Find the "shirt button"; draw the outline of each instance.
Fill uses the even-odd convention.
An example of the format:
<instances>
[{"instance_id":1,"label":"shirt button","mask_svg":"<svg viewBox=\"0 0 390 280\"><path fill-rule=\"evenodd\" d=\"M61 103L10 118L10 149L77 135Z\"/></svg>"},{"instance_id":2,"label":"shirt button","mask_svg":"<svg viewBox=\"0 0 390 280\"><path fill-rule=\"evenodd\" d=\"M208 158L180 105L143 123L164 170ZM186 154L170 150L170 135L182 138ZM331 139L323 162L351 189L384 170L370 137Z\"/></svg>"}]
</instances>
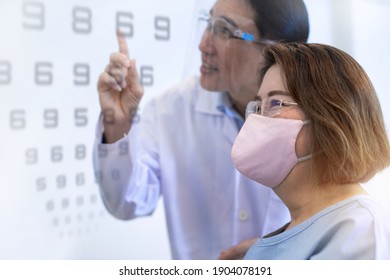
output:
<instances>
[{"instance_id":1,"label":"shirt button","mask_svg":"<svg viewBox=\"0 0 390 280\"><path fill-rule=\"evenodd\" d=\"M244 221L248 220L248 216L249 216L247 211L245 210L240 210L238 216L238 217L240 221Z\"/></svg>"}]
</instances>

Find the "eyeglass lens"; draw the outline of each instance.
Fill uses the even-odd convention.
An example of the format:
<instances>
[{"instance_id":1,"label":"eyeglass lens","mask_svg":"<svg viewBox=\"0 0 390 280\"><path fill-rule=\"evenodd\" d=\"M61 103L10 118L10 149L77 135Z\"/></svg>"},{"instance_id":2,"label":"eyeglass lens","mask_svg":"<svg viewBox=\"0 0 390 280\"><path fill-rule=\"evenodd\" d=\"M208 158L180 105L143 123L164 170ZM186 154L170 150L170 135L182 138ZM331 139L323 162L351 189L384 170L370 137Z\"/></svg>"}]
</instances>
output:
<instances>
[{"instance_id":1,"label":"eyeglass lens","mask_svg":"<svg viewBox=\"0 0 390 280\"><path fill-rule=\"evenodd\" d=\"M210 31L213 35L215 37L220 39L225 40L232 38L234 35L234 27L232 27L229 23L222 19L218 18L214 19L210 18L207 21L207 26L206 30Z\"/></svg>"},{"instance_id":2,"label":"eyeglass lens","mask_svg":"<svg viewBox=\"0 0 390 280\"><path fill-rule=\"evenodd\" d=\"M249 102L246 108L245 118L246 118L251 114L253 113L258 114L265 116L274 117L280 114L280 112L282 109L284 104L288 105L289 106L296 106L298 105L294 102L288 102L284 103L283 100L279 99L269 98L267 98L262 101L258 100Z\"/></svg>"}]
</instances>

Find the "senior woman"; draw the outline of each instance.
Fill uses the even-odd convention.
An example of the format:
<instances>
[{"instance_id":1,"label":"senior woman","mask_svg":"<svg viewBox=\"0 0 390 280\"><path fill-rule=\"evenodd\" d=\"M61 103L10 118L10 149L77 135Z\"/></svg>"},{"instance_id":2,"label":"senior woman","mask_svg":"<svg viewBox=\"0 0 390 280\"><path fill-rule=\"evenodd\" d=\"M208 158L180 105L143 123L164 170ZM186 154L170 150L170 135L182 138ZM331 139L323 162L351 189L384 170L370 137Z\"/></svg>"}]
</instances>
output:
<instances>
[{"instance_id":1,"label":"senior woman","mask_svg":"<svg viewBox=\"0 0 390 280\"><path fill-rule=\"evenodd\" d=\"M247 118L232 148L232 159L237 169L246 176L273 189L289 209L291 221L278 230L258 239L245 255L245 259L390 259L390 247L381 210L379 206L360 185L390 164L390 149L380 105L370 80L360 65L348 54L331 46L320 44L291 44L272 45L264 49L265 65L260 72L261 85L256 100L249 103L247 109Z\"/></svg>"}]
</instances>

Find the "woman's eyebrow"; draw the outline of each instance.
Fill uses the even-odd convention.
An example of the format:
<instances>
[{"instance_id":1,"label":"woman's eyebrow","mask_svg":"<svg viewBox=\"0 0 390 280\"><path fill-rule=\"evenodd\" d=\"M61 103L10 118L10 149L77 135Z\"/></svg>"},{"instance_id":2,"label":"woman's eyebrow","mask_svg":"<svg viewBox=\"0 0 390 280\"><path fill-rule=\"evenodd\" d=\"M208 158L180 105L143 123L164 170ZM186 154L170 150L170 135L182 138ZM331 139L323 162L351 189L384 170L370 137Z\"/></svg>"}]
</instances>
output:
<instances>
[{"instance_id":1,"label":"woman's eyebrow","mask_svg":"<svg viewBox=\"0 0 390 280\"><path fill-rule=\"evenodd\" d=\"M276 95L282 95L289 96L289 93L285 91L279 90L274 90L276 91L272 91L268 92L267 96L270 97Z\"/></svg>"},{"instance_id":2,"label":"woman's eyebrow","mask_svg":"<svg viewBox=\"0 0 390 280\"><path fill-rule=\"evenodd\" d=\"M267 97L275 96L276 95L280 95L289 96L289 93L285 91L279 90L274 90L272 91L271 91L267 93ZM259 95L255 96L254 101L260 101L262 100L261 96L257 96Z\"/></svg>"}]
</instances>

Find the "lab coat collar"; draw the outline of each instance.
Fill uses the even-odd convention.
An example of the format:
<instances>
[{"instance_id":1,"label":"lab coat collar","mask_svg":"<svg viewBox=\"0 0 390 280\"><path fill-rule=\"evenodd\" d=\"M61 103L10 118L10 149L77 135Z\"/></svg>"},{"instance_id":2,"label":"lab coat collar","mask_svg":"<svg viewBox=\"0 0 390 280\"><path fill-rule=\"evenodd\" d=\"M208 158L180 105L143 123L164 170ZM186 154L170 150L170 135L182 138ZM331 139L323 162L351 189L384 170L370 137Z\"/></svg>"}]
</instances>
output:
<instances>
[{"instance_id":1,"label":"lab coat collar","mask_svg":"<svg viewBox=\"0 0 390 280\"><path fill-rule=\"evenodd\" d=\"M227 117L223 124L222 130L224 135L229 142L233 144L238 132L242 126L244 122L243 118L236 111L233 107L232 102L227 92L210 92L203 89L199 89L197 97L195 101L195 110L197 113L208 114L216 116L225 116Z\"/></svg>"},{"instance_id":2,"label":"lab coat collar","mask_svg":"<svg viewBox=\"0 0 390 280\"><path fill-rule=\"evenodd\" d=\"M201 88L199 89L197 97L195 101L195 112L216 115L222 115L224 114L223 110L220 110L221 107L225 107L229 108L232 107L232 103L228 93L224 92L213 92L207 91Z\"/></svg>"}]
</instances>

